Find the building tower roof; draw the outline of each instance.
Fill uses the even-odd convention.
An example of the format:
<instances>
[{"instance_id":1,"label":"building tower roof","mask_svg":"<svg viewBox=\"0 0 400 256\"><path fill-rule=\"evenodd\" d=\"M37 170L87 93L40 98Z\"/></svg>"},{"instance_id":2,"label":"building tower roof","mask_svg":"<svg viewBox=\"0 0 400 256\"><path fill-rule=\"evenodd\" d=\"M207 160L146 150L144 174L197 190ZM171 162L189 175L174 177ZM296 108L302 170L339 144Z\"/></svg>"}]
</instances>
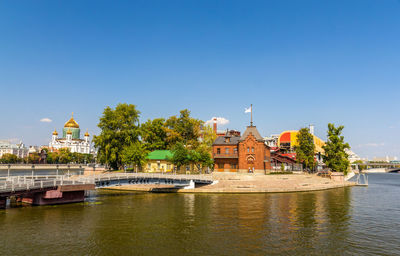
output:
<instances>
[{"instance_id":1,"label":"building tower roof","mask_svg":"<svg viewBox=\"0 0 400 256\"><path fill-rule=\"evenodd\" d=\"M256 140L260 141L264 141L264 140L258 131L256 127L257 126L250 125L249 127L248 125L245 131L241 137L240 140L241 141L245 140L249 135L251 133L256 139Z\"/></svg>"},{"instance_id":2,"label":"building tower roof","mask_svg":"<svg viewBox=\"0 0 400 256\"><path fill-rule=\"evenodd\" d=\"M74 120L73 115L73 111L71 117L65 124L64 127L67 128L67 127L70 128L79 128L79 127L78 123Z\"/></svg>"},{"instance_id":3,"label":"building tower roof","mask_svg":"<svg viewBox=\"0 0 400 256\"><path fill-rule=\"evenodd\" d=\"M90 136L88 132L88 130L87 130L84 135L86 138L86 136Z\"/></svg>"},{"instance_id":4,"label":"building tower roof","mask_svg":"<svg viewBox=\"0 0 400 256\"><path fill-rule=\"evenodd\" d=\"M53 133L52 134L52 135L56 135L57 137L58 133L56 130L56 128Z\"/></svg>"},{"instance_id":5,"label":"building tower roof","mask_svg":"<svg viewBox=\"0 0 400 256\"><path fill-rule=\"evenodd\" d=\"M67 134L72 134L72 131L69 129L68 128Z\"/></svg>"}]
</instances>

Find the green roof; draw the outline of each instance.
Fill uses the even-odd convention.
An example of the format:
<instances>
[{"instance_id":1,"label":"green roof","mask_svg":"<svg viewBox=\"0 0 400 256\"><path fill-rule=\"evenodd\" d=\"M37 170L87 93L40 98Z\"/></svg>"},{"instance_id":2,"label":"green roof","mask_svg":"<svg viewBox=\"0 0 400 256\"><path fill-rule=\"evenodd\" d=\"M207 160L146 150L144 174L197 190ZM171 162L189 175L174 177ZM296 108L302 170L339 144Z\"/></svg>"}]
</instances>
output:
<instances>
[{"instance_id":1,"label":"green roof","mask_svg":"<svg viewBox=\"0 0 400 256\"><path fill-rule=\"evenodd\" d=\"M167 160L172 158L173 154L170 150L157 150L150 152L147 157L150 160Z\"/></svg>"}]
</instances>

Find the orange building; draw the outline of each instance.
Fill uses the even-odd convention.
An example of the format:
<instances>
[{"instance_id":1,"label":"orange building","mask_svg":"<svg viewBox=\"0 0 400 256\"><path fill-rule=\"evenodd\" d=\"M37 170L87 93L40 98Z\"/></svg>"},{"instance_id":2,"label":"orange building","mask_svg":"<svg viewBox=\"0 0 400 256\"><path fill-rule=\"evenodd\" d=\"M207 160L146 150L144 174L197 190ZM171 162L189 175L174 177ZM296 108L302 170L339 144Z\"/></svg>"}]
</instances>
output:
<instances>
[{"instance_id":1,"label":"orange building","mask_svg":"<svg viewBox=\"0 0 400 256\"><path fill-rule=\"evenodd\" d=\"M237 134L228 133L224 136L218 136L213 145L213 156L215 164L215 170L222 172L246 172L264 173L271 168L270 150L268 146L266 146L262 137L257 130L256 126L250 125L241 136L235 135Z\"/></svg>"},{"instance_id":2,"label":"orange building","mask_svg":"<svg viewBox=\"0 0 400 256\"><path fill-rule=\"evenodd\" d=\"M281 133L278 139L278 147L284 149L290 150L294 150L294 149L297 145L298 147L297 136L299 132L300 131L294 130L290 131L285 131ZM321 139L314 135L313 134L315 149L317 153L324 153L323 147L326 143Z\"/></svg>"}]
</instances>

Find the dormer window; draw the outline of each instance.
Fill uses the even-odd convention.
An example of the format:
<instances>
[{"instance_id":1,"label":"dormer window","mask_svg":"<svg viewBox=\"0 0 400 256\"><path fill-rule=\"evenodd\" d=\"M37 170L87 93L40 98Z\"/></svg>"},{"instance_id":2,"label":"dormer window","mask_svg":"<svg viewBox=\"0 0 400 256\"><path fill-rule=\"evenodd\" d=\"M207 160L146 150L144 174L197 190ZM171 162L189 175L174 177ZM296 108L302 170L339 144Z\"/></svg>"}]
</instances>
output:
<instances>
[{"instance_id":1,"label":"dormer window","mask_svg":"<svg viewBox=\"0 0 400 256\"><path fill-rule=\"evenodd\" d=\"M225 142L228 143L230 142L230 137L225 137Z\"/></svg>"}]
</instances>

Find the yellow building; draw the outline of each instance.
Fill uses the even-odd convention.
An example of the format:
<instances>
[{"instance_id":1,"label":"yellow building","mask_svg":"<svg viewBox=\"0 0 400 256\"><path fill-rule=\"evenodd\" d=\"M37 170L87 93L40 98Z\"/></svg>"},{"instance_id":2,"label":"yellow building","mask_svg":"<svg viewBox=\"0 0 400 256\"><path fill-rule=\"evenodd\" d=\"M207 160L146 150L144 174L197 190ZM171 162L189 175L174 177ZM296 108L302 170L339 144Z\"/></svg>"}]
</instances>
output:
<instances>
[{"instance_id":1,"label":"yellow building","mask_svg":"<svg viewBox=\"0 0 400 256\"><path fill-rule=\"evenodd\" d=\"M172 159L173 155L173 153L169 150L155 150L150 153L147 157L148 163L145 165L144 172L156 173L169 172L173 172L174 170L180 173L189 173L195 170L194 165L190 164L183 166L180 167L180 170L177 170L177 168L175 168L175 165L171 163L170 159Z\"/></svg>"},{"instance_id":2,"label":"yellow building","mask_svg":"<svg viewBox=\"0 0 400 256\"><path fill-rule=\"evenodd\" d=\"M296 130L291 130L293 131L285 131L281 133L278 139L278 147L283 148L292 149L296 146L298 145L297 138L297 134L300 132ZM325 142L321 139L314 135L313 134L316 153L320 153L323 154L324 152L323 148L322 148L325 144Z\"/></svg>"},{"instance_id":3,"label":"yellow building","mask_svg":"<svg viewBox=\"0 0 400 256\"><path fill-rule=\"evenodd\" d=\"M170 151L168 150L156 150L148 154L148 163L147 163L145 168L145 172L170 172L174 170L174 165L170 162L169 158L170 160L174 154Z\"/></svg>"}]
</instances>

